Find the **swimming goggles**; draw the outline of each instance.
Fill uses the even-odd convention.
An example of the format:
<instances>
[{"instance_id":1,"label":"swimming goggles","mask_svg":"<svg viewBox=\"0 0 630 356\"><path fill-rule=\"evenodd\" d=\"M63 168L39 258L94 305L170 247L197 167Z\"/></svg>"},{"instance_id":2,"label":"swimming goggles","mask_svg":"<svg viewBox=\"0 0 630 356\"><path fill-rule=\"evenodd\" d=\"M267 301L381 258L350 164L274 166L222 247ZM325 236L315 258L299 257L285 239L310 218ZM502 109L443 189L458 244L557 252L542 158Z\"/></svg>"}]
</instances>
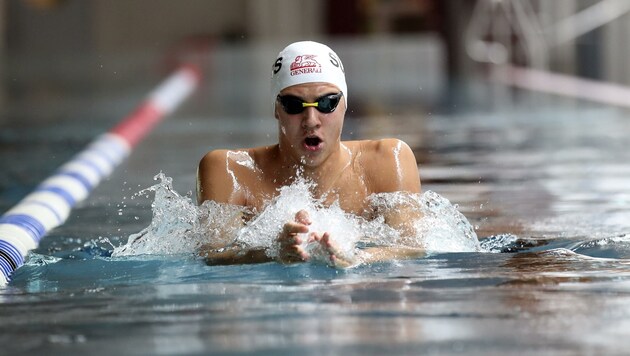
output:
<instances>
[{"instance_id":1,"label":"swimming goggles","mask_svg":"<svg viewBox=\"0 0 630 356\"><path fill-rule=\"evenodd\" d=\"M328 94L321 97L311 104L302 100L302 99L292 95L278 95L277 99L281 104L284 110L288 114L293 115L301 113L308 107L315 107L320 113L331 113L335 110L339 103L344 93L340 92L336 94Z\"/></svg>"}]
</instances>

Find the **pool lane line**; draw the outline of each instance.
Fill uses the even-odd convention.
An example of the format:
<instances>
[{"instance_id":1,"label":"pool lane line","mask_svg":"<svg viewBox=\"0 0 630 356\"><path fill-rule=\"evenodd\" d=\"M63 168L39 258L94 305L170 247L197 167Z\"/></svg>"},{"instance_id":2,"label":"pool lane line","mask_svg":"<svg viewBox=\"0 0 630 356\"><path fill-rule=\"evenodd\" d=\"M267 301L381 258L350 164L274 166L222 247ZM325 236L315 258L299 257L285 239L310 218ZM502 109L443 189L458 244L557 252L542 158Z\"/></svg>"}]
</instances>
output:
<instances>
[{"instance_id":1,"label":"pool lane line","mask_svg":"<svg viewBox=\"0 0 630 356\"><path fill-rule=\"evenodd\" d=\"M197 87L201 79L200 71L194 66L184 64L153 90L139 106L108 132L99 136L69 161L58 168L56 172L38 185L33 191L0 217L0 286L5 286L10 280L11 274L23 264L28 251L36 248L43 237L52 229L64 223L75 205L87 198L90 193L104 178L108 177L121 162L126 159L138 143L167 115L173 112Z\"/></svg>"}]
</instances>

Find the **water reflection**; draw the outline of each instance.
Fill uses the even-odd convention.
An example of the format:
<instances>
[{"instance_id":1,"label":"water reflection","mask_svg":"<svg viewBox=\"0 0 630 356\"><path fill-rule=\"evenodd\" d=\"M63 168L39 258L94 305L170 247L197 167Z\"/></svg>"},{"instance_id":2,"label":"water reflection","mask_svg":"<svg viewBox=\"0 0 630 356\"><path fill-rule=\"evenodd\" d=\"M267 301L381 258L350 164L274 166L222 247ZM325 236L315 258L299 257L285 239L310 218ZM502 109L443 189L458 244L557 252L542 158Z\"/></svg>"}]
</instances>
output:
<instances>
[{"instance_id":1,"label":"water reflection","mask_svg":"<svg viewBox=\"0 0 630 356\"><path fill-rule=\"evenodd\" d=\"M627 137L629 122L623 113L590 107L549 109L521 108L491 115L472 113L448 116L418 112L352 119L345 134L357 138L396 136L408 141L418 156L424 190L433 190L457 205L492 252L431 255L423 259L374 265L343 272L312 265L207 266L193 258L130 260L91 255L83 248L86 241L132 233L149 224L150 201L118 215L117 200L153 183L151 178L161 170L173 175L182 193L193 188L196 159L212 145L238 144L253 139L262 144L273 134L273 119L259 122L246 117L217 125L206 117L180 117L164 124L128 163L123 174L114 177L101 188L90 204L77 210L77 218L48 237L37 252L43 256L60 256L63 260L21 269L9 289L0 291L2 304L0 339L11 351L64 353L106 349L112 352L137 349L152 353L250 352L283 354L440 353L506 354L516 349L525 353L596 354L623 353L630 344L624 334L630 325L630 222L630 186L624 183L630 173Z\"/></svg>"}]
</instances>

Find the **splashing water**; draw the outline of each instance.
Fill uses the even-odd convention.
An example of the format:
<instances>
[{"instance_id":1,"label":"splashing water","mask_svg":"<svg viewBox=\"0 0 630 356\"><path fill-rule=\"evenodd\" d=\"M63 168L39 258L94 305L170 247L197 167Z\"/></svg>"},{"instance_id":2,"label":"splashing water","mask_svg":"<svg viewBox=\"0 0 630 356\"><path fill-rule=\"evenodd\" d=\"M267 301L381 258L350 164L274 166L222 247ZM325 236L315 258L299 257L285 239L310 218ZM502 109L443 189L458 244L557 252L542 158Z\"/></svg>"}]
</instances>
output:
<instances>
[{"instance_id":1,"label":"splashing water","mask_svg":"<svg viewBox=\"0 0 630 356\"><path fill-rule=\"evenodd\" d=\"M246 208L207 201L198 207L189 197L182 196L173 190L171 178L161 173L154 178L160 183L141 191L137 194L155 193L152 205L153 217L150 225L138 233L131 235L127 243L114 249L112 256L124 256L146 254L168 254L195 253L202 245L225 246L236 243L247 248L264 248L269 257L276 257L279 251L275 241L287 221L292 221L299 210L306 210L312 222L308 232L329 232L331 238L345 256L354 256L359 246L391 246L424 248L428 252L473 252L482 250L472 227L463 215L446 199L429 190L423 194L383 193L372 195L369 200L376 212L399 207L405 205L420 212L422 217L409 222L415 232L411 235L401 233L384 222L384 217L379 215L370 220L344 212L337 203L326 207L310 193L313 183L301 178L291 185L280 188L278 195L259 214L242 225L242 216L252 214ZM308 243L307 234L302 235L303 245L314 261L328 261L326 254L318 250L315 242Z\"/></svg>"},{"instance_id":2,"label":"splashing water","mask_svg":"<svg viewBox=\"0 0 630 356\"><path fill-rule=\"evenodd\" d=\"M382 210L402 209L406 207L410 207L420 212L422 217L412 220L413 231L411 235L403 236L397 231L383 223L383 219L376 220L376 226L372 222L367 229L368 236L378 236L373 240L384 245L394 245L409 247L419 247L424 249L428 252L474 252L483 251L472 227L468 221L447 199L432 191L427 191L423 194L410 194L401 192L373 194L370 200L377 211Z\"/></svg>"},{"instance_id":3,"label":"splashing water","mask_svg":"<svg viewBox=\"0 0 630 356\"><path fill-rule=\"evenodd\" d=\"M286 222L294 220L295 214L302 209L307 212L312 222L307 233L301 234L302 245L315 261L326 261L327 257L322 251L318 251L318 244L314 242L308 243L308 235L312 232L324 233L329 232L342 253L347 256L353 256L355 246L361 235L359 218L351 214L345 213L337 203L325 208L320 201L313 198L309 190L314 184L298 178L295 183L281 188L277 197L271 201L263 211L240 231L237 240L249 246L267 248L267 254L272 258L277 256L279 252L278 247L274 242Z\"/></svg>"},{"instance_id":4,"label":"splashing water","mask_svg":"<svg viewBox=\"0 0 630 356\"><path fill-rule=\"evenodd\" d=\"M228 240L233 240L233 234L226 230L247 210L241 207L207 201L198 207L190 198L179 195L172 187L172 179L161 173L154 177L159 183L137 193L137 195L147 194L152 191L155 195L152 205L153 216L150 225L138 233L130 235L127 243L114 249L112 257L148 254L173 254L190 253L195 251L205 244L222 242L227 245Z\"/></svg>"}]
</instances>

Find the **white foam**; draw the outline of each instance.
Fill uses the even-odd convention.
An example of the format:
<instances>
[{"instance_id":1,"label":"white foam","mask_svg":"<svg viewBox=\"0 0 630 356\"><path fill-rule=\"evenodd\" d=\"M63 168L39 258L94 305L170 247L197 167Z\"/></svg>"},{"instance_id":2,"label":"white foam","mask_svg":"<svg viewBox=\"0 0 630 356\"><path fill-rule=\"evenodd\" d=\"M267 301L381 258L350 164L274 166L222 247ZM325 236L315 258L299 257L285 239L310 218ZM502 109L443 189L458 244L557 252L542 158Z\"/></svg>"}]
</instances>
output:
<instances>
[{"instance_id":1,"label":"white foam","mask_svg":"<svg viewBox=\"0 0 630 356\"><path fill-rule=\"evenodd\" d=\"M329 233L332 240L345 256L354 256L363 245L377 246L421 247L430 252L473 252L482 250L472 227L461 213L446 199L434 192L429 191L423 194L383 193L372 196L370 200L376 211L400 207L400 204L408 204L413 209L418 209L423 217L411 222L414 232L410 237L385 224L382 215L369 221L361 217L346 213L336 203L326 207L311 195L313 184L301 178L291 185L281 188L278 195L256 216L244 225L229 229L242 215L250 213L243 207L207 202L197 207L190 198L181 196L172 190L172 179L161 174L155 177L162 181L140 193L155 192L152 223L140 232L130 236L127 244L115 248L113 256L152 254L195 253L203 244L224 245L235 243L248 248L264 249L271 258L278 255L276 240L285 223L294 220L297 211L306 210L312 222L308 232ZM316 245L304 242L305 249L313 253L317 252ZM327 256L314 255L314 261L327 261ZM302 240L307 241L307 233Z\"/></svg>"}]
</instances>

